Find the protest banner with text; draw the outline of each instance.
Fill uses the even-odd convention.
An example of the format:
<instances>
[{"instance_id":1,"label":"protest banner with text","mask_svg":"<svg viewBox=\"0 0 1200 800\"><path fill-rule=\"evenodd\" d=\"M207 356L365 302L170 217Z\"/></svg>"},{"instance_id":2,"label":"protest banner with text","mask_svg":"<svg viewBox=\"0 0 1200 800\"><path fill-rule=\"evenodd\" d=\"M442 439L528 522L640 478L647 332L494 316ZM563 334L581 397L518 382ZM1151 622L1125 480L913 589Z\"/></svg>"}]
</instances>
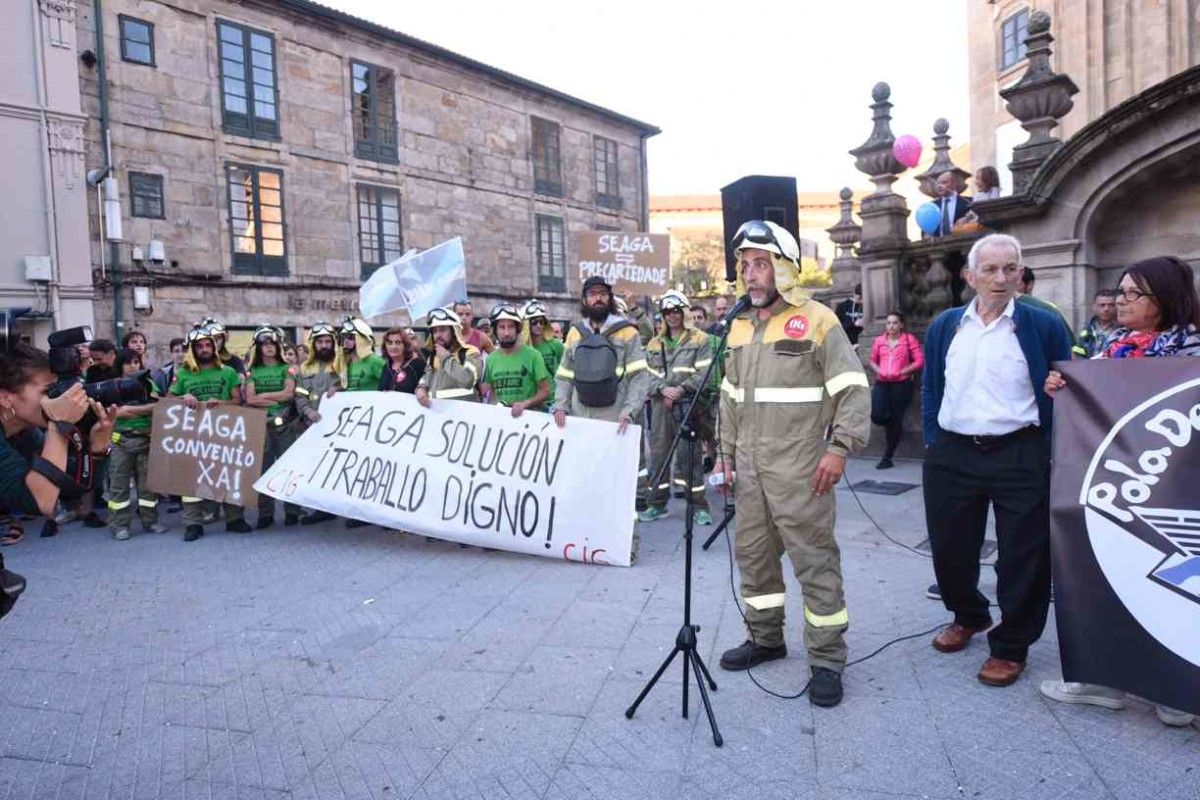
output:
<instances>
[{"instance_id":1,"label":"protest banner with text","mask_svg":"<svg viewBox=\"0 0 1200 800\"><path fill-rule=\"evenodd\" d=\"M670 288L670 236L665 234L633 233L591 231L579 233L579 261L578 276L580 283L594 275L603 276L619 295L629 291L637 297L657 297Z\"/></svg>"},{"instance_id":2,"label":"protest banner with text","mask_svg":"<svg viewBox=\"0 0 1200 800\"><path fill-rule=\"evenodd\" d=\"M550 415L529 411L514 419L509 408L450 400L436 401L426 410L410 394L391 392L339 393L321 403L321 420L308 429L254 486L259 492L315 509L446 540L592 564L629 566L640 433L635 426L618 436L617 424L569 417L565 429L558 428Z\"/></svg>"},{"instance_id":3,"label":"protest banner with text","mask_svg":"<svg viewBox=\"0 0 1200 800\"><path fill-rule=\"evenodd\" d=\"M1064 679L1119 688L1172 708L1200 714L1200 493L1200 358L1157 358L1085 361L1056 365L1068 383L1055 397L1051 540L1056 614Z\"/></svg>"},{"instance_id":4,"label":"protest banner with text","mask_svg":"<svg viewBox=\"0 0 1200 800\"><path fill-rule=\"evenodd\" d=\"M261 459L265 436L266 415L264 410L230 405L187 407L182 400L162 399L157 404L152 417L151 443L147 471L149 488L157 493L198 497L244 507L255 507L258 498L253 486L261 473Z\"/></svg>"}]
</instances>

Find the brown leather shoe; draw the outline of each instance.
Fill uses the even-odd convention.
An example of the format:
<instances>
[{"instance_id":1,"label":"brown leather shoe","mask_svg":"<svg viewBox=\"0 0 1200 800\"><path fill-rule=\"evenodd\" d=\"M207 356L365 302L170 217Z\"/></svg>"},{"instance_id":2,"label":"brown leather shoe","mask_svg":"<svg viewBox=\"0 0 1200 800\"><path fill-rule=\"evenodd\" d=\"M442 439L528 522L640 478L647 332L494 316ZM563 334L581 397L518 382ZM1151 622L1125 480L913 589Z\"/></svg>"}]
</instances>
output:
<instances>
[{"instance_id":1,"label":"brown leather shoe","mask_svg":"<svg viewBox=\"0 0 1200 800\"><path fill-rule=\"evenodd\" d=\"M942 653L951 653L960 651L968 645L970 640L975 634L986 630L986 628L972 628L960 625L956 623L951 623L936 635L932 642L933 647Z\"/></svg>"},{"instance_id":2,"label":"brown leather shoe","mask_svg":"<svg viewBox=\"0 0 1200 800\"><path fill-rule=\"evenodd\" d=\"M1024 662L1014 662L990 656L984 663L977 677L979 681L987 685L999 687L1005 687L1014 683L1019 677L1025 667Z\"/></svg>"}]
</instances>

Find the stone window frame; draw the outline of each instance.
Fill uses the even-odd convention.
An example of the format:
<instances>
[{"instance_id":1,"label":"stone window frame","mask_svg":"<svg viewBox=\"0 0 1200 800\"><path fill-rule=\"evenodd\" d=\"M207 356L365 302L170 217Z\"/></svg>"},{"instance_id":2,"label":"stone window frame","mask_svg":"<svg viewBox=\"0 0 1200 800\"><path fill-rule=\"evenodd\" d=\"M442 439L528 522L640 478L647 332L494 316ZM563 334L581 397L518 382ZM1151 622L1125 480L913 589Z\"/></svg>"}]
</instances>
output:
<instances>
[{"instance_id":1,"label":"stone window frame","mask_svg":"<svg viewBox=\"0 0 1200 800\"><path fill-rule=\"evenodd\" d=\"M620 210L622 206L619 178L619 146L617 141L600 135L593 135L593 171L596 188L595 201L597 205L609 209Z\"/></svg>"},{"instance_id":2,"label":"stone window frame","mask_svg":"<svg viewBox=\"0 0 1200 800\"><path fill-rule=\"evenodd\" d=\"M1003 72L1010 70L1023 62L1026 58L1024 37L1021 36L1022 30L1027 34L1028 23L1031 12L1030 8L1026 6L1017 9L1003 19L999 25L997 37L998 71ZM1014 40L1013 51L1013 60L1006 61L1010 51L1006 46L1006 41L1009 37L1007 30L1011 24L1012 30L1011 36ZM1023 16L1025 25L1020 24Z\"/></svg>"},{"instance_id":3,"label":"stone window frame","mask_svg":"<svg viewBox=\"0 0 1200 800\"><path fill-rule=\"evenodd\" d=\"M165 197L164 176L160 174L130 170L128 174L130 201L130 217L153 219L165 219ZM158 213L149 213L152 209L147 207L146 203L157 203Z\"/></svg>"},{"instance_id":4,"label":"stone window frame","mask_svg":"<svg viewBox=\"0 0 1200 800\"><path fill-rule=\"evenodd\" d=\"M388 252L394 252L397 258L403 254L403 229L402 212L403 206L400 192L394 187L358 182L355 186L355 201L358 217L357 227L361 277L366 280L377 268L395 259L387 259ZM396 223L395 248L390 250L386 246L387 234L377 232L383 225L384 193L395 197ZM368 235L375 238L374 259L365 258L368 249L366 243ZM364 230L364 223L367 219L375 225L375 231ZM371 217L365 218L363 212L365 204L374 212ZM364 201L364 192L374 192L376 197Z\"/></svg>"},{"instance_id":5,"label":"stone window frame","mask_svg":"<svg viewBox=\"0 0 1200 800\"><path fill-rule=\"evenodd\" d=\"M559 197L563 196L561 136L561 125L557 122L541 117L531 115L531 159L533 163L534 183L535 193Z\"/></svg>"},{"instance_id":6,"label":"stone window frame","mask_svg":"<svg viewBox=\"0 0 1200 800\"><path fill-rule=\"evenodd\" d=\"M356 158L394 164L398 163L397 80L396 70L357 59L351 59L351 114ZM360 68L366 70L366 76L368 107L365 111L370 135L365 137L360 136L358 97L363 94L356 90L356 83L359 79L355 71ZM379 105L381 96L377 90L384 75L391 77L390 109L381 112ZM384 120L385 130L380 130L380 120Z\"/></svg>"},{"instance_id":7,"label":"stone window frame","mask_svg":"<svg viewBox=\"0 0 1200 800\"><path fill-rule=\"evenodd\" d=\"M566 238L564 218L556 215L537 213L535 217L535 227L534 232L538 290L544 292L566 292ZM556 232L560 259L557 263L554 259L556 243L554 239ZM542 248L544 239L548 249Z\"/></svg>"},{"instance_id":8,"label":"stone window frame","mask_svg":"<svg viewBox=\"0 0 1200 800\"><path fill-rule=\"evenodd\" d=\"M130 15L118 14L118 25L121 59L126 62L156 68L155 36L153 23ZM139 25L146 28L147 42L134 41L127 34L127 24ZM129 49L130 44L148 47L149 53L148 61L132 56Z\"/></svg>"},{"instance_id":9,"label":"stone window frame","mask_svg":"<svg viewBox=\"0 0 1200 800\"><path fill-rule=\"evenodd\" d=\"M221 104L222 128L225 133L259 139L279 141L281 137L279 77L276 39L272 33L229 20L218 18L216 22L216 42L219 71L218 78ZM254 36L263 37L270 42L269 67L271 78L271 96L269 100L260 97L256 90L257 86L266 86L255 81L255 71L266 67L254 66L254 54L264 52L253 48ZM233 60L224 58L224 45L238 46L233 42L222 39L222 28L228 28L241 33L241 75L226 74L227 62L234 64ZM226 79L242 82L246 94L243 98L246 108L245 112L231 111L227 105L227 97L239 97L227 91ZM259 103L270 104L274 113L274 119L260 116L255 108Z\"/></svg>"},{"instance_id":10,"label":"stone window frame","mask_svg":"<svg viewBox=\"0 0 1200 800\"><path fill-rule=\"evenodd\" d=\"M234 161L225 161L225 172L226 194L228 202L228 222L230 237L231 271L234 275L288 276L286 205L284 195L284 174L282 169ZM276 176L279 188L267 187L266 191L278 191L278 206L267 205L268 208L278 208L278 220L253 225L254 253L238 252L238 240L247 238L245 234L239 234L235 226L238 220L255 223L263 218L263 195L262 178L264 174ZM233 174L234 169L248 172L251 178L251 193L249 198L235 201ZM264 244L263 229L264 224L280 225L279 238L270 238L270 242L279 241L279 255L267 254ZM249 204L248 216L235 217L235 202Z\"/></svg>"}]
</instances>

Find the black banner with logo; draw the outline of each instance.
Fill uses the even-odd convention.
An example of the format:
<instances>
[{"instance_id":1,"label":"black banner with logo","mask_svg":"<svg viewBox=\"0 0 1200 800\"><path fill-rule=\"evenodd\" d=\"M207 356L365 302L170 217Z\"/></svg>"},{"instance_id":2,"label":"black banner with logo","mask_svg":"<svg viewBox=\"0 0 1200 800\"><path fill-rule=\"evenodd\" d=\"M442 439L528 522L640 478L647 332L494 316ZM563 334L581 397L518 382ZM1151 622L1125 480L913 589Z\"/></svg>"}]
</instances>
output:
<instances>
[{"instance_id":1,"label":"black banner with logo","mask_svg":"<svg viewBox=\"0 0 1200 800\"><path fill-rule=\"evenodd\" d=\"M1200 358L1159 358L1085 361L1058 365L1068 385L1056 395L1052 483L1052 550L1056 613L1064 679L1118 688L1173 708L1200 714Z\"/></svg>"}]
</instances>

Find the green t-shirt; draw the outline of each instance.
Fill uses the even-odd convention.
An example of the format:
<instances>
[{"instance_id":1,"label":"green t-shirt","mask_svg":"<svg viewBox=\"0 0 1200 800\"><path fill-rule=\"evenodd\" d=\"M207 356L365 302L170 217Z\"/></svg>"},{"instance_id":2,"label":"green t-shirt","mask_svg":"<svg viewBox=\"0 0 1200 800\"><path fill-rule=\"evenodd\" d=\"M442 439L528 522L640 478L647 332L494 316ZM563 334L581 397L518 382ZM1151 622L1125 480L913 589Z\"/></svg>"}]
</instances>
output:
<instances>
[{"instance_id":1,"label":"green t-shirt","mask_svg":"<svg viewBox=\"0 0 1200 800\"><path fill-rule=\"evenodd\" d=\"M379 390L381 377L385 368L385 360L377 354L370 354L364 358L350 362L348 369L347 391L374 391Z\"/></svg>"},{"instance_id":2,"label":"green t-shirt","mask_svg":"<svg viewBox=\"0 0 1200 800\"><path fill-rule=\"evenodd\" d=\"M170 389L170 394L176 396L191 394L198 400L203 401L211 399L226 400L232 399L234 390L240 386L240 377L234 369L225 365L211 367L194 372L186 368L176 369L176 378Z\"/></svg>"},{"instance_id":3,"label":"green t-shirt","mask_svg":"<svg viewBox=\"0 0 1200 800\"><path fill-rule=\"evenodd\" d=\"M152 415L148 415L120 418L115 421L113 430L119 433L133 433L144 434L148 433L151 427Z\"/></svg>"},{"instance_id":4,"label":"green t-shirt","mask_svg":"<svg viewBox=\"0 0 1200 800\"><path fill-rule=\"evenodd\" d=\"M510 406L514 403L530 399L536 394L540 381L549 381L550 377L542 354L527 344L509 355L498 349L487 356L484 371L484 382L490 385L497 401L502 405Z\"/></svg>"},{"instance_id":5,"label":"green t-shirt","mask_svg":"<svg viewBox=\"0 0 1200 800\"><path fill-rule=\"evenodd\" d=\"M291 378L289 365L285 363L281 363L273 365L257 365L250 368L250 376L255 392L261 394L278 392L283 390L287 381ZM273 404L266 409L267 415L272 418L283 412L290 403L285 401Z\"/></svg>"},{"instance_id":6,"label":"green t-shirt","mask_svg":"<svg viewBox=\"0 0 1200 800\"><path fill-rule=\"evenodd\" d=\"M551 337L532 345L542 356L548 373L550 377L549 394L547 401L548 406L553 402L555 393L554 377L557 371L564 352L564 345L559 339Z\"/></svg>"}]
</instances>

